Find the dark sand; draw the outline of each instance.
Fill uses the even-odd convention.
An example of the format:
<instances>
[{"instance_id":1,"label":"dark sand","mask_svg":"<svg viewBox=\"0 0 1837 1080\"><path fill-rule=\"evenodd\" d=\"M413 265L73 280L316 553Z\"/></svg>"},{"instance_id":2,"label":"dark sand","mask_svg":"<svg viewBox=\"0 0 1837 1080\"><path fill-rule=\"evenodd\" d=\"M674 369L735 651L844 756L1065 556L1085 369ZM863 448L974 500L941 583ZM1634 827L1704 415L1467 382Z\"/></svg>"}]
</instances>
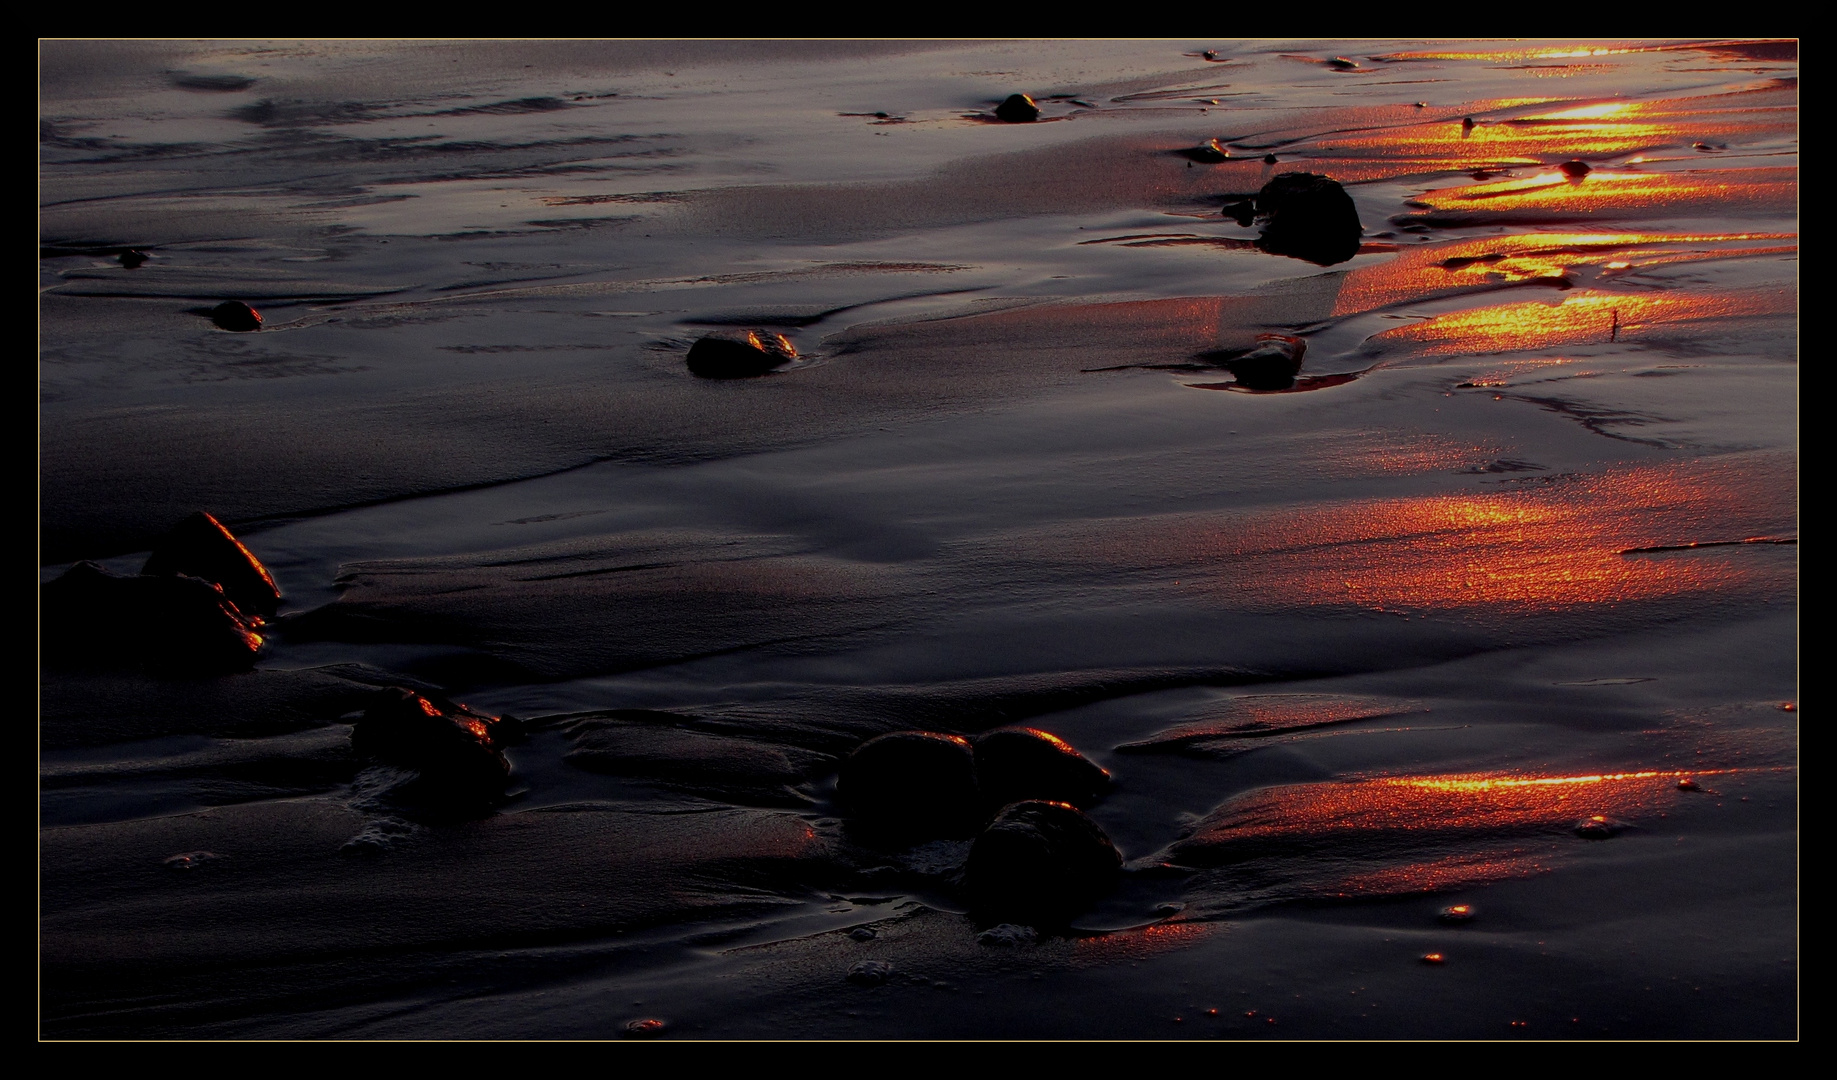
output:
<instances>
[{"instance_id":1,"label":"dark sand","mask_svg":"<svg viewBox=\"0 0 1837 1080\"><path fill-rule=\"evenodd\" d=\"M164 531L199 508L219 516L273 572L285 597L254 672L207 677L143 669L103 621L91 668L47 667L40 681L41 1038L623 1038L628 1021L662 1019L664 1038L1794 1038L1798 1036L1796 45L1649 41L1424 47L1413 43L45 43L41 48L41 580L86 557L132 574ZM1065 926L981 933L958 880L967 840L895 846L862 831L832 800L838 762L872 735L917 728L967 735L1017 723L1054 732L1111 772L1117 785L1091 812L1127 860L1116 888ZM526 721L502 805L460 816L396 800L401 774L351 751L351 725L377 686L406 686ZM1220 206L1290 170L1345 183L1364 227L1359 255L1329 267L1267 253ZM749 329L787 335L801 359L760 379L696 380L683 363L697 337ZM1308 341L1295 393L1246 393L1216 361L1270 332ZM263 312L261 332L229 333L200 314L231 298ZM1041 123L986 121L1011 92L1039 100ZM1217 138L1231 159L1199 165L1174 152Z\"/></svg>"}]
</instances>

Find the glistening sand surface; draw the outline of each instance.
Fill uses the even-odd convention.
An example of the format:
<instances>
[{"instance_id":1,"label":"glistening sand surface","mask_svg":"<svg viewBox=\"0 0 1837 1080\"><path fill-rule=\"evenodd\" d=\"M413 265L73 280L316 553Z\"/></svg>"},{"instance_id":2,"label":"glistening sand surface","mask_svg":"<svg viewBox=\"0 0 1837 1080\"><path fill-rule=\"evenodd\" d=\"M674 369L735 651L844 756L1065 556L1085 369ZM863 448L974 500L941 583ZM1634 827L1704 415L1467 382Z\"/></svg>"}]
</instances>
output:
<instances>
[{"instance_id":1,"label":"glistening sand surface","mask_svg":"<svg viewBox=\"0 0 1837 1080\"><path fill-rule=\"evenodd\" d=\"M254 673L194 679L136 670L46 671L41 679L41 1034L48 1037L615 1037L650 1016L672 1037L1789 1038L1798 1034L1797 546L1797 515L1797 47L1790 43L1112 42L1108 43L45 43L41 49L42 578L86 557L132 573L161 532L199 508L221 517L273 572L287 599ZM983 945L955 881L964 843L891 851L855 833L831 800L837 761L871 735L915 727L969 734L1020 722L1054 732L1112 771L1117 788L1091 812L1129 860L1118 888L1061 934ZM350 751L350 712L375 685L437 687L477 708L537 721L497 812L461 822L419 818L382 797L391 777ZM1359 255L1327 267L1263 252L1220 205L1292 170L1345 182L1365 231ZM803 358L762 379L710 382L685 371L689 343L734 328L786 334ZM1308 340L1301 393L1249 393L1200 357L1273 331ZM227 333L194 312L232 298L262 310L260 333ZM996 102L1023 90L1041 101L1041 123L989 123ZM1217 138L1231 160L1199 165L1173 152ZM846 981L865 959L893 966L882 986Z\"/></svg>"}]
</instances>

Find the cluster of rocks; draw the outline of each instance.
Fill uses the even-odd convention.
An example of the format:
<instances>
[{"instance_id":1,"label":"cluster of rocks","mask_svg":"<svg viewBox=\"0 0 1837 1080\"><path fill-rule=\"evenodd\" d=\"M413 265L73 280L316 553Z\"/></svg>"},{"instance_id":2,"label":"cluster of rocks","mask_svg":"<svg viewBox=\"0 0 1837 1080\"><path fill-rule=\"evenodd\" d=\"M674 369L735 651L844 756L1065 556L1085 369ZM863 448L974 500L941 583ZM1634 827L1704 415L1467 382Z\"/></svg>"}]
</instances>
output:
<instances>
[{"instance_id":1,"label":"cluster of rocks","mask_svg":"<svg viewBox=\"0 0 1837 1080\"><path fill-rule=\"evenodd\" d=\"M111 667L138 664L189 671L222 672L251 667L263 642L258 629L277 612L281 595L268 571L219 521L202 510L184 520L160 541L138 575L117 574L94 562L80 562L41 589L41 640L45 662L60 666Z\"/></svg>"},{"instance_id":2,"label":"cluster of rocks","mask_svg":"<svg viewBox=\"0 0 1837 1080\"><path fill-rule=\"evenodd\" d=\"M1064 922L1106 892L1121 868L1122 856L1103 830L1083 812L1110 788L1110 774L1063 741L1043 731L1023 728L992 731L974 740L936 732L910 731L883 735L862 745L841 765L835 796L864 835L895 843L973 836L961 880L975 914L986 921L1053 925Z\"/></svg>"}]
</instances>

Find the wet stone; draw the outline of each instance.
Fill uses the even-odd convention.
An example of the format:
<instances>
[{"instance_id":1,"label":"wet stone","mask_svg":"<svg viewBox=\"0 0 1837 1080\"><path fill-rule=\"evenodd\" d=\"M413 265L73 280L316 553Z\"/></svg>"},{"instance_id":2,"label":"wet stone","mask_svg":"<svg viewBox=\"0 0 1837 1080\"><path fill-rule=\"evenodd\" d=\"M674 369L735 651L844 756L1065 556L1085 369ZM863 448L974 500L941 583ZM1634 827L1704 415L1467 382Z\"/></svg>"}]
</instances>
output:
<instances>
[{"instance_id":1,"label":"wet stone","mask_svg":"<svg viewBox=\"0 0 1837 1080\"><path fill-rule=\"evenodd\" d=\"M875 987L883 985L889 980L894 971L893 965L887 962L878 960L863 960L851 966L846 976L846 980L853 985L868 987Z\"/></svg>"},{"instance_id":2,"label":"wet stone","mask_svg":"<svg viewBox=\"0 0 1837 1080\"><path fill-rule=\"evenodd\" d=\"M117 256L120 262L126 269L136 269L145 263L149 257L147 253L136 250L124 250Z\"/></svg>"},{"instance_id":3,"label":"wet stone","mask_svg":"<svg viewBox=\"0 0 1837 1080\"><path fill-rule=\"evenodd\" d=\"M1591 166L1580 160L1570 160L1558 166L1559 170L1572 179L1579 179L1589 174L1592 170Z\"/></svg>"},{"instance_id":4,"label":"wet stone","mask_svg":"<svg viewBox=\"0 0 1837 1080\"><path fill-rule=\"evenodd\" d=\"M1572 829L1573 833L1580 838L1594 840L1604 840L1618 835L1626 829L1625 824L1601 815L1595 815L1577 822Z\"/></svg>"},{"instance_id":5,"label":"wet stone","mask_svg":"<svg viewBox=\"0 0 1837 1080\"><path fill-rule=\"evenodd\" d=\"M1358 251L1363 231L1354 202L1341 185L1329 177L1308 173L1285 173L1274 177L1256 194L1256 215L1268 219L1256 246L1271 253L1305 260L1320 265L1331 265L1351 259Z\"/></svg>"},{"instance_id":6,"label":"wet stone","mask_svg":"<svg viewBox=\"0 0 1837 1080\"><path fill-rule=\"evenodd\" d=\"M633 1019L625 1024L623 1030L624 1036L628 1038L654 1038L660 1036L666 1032L668 1025L664 1020L656 1018Z\"/></svg>"},{"instance_id":7,"label":"wet stone","mask_svg":"<svg viewBox=\"0 0 1837 1080\"><path fill-rule=\"evenodd\" d=\"M168 869L180 872L188 872L196 870L208 863L227 858L211 851L194 851L169 856L161 862Z\"/></svg>"},{"instance_id":8,"label":"wet stone","mask_svg":"<svg viewBox=\"0 0 1837 1080\"><path fill-rule=\"evenodd\" d=\"M1306 352L1306 339L1286 335L1264 334L1258 336L1257 344L1249 351L1223 362L1238 384L1248 389L1268 391L1288 389L1294 385Z\"/></svg>"},{"instance_id":9,"label":"wet stone","mask_svg":"<svg viewBox=\"0 0 1837 1080\"><path fill-rule=\"evenodd\" d=\"M1019 123L1036 121L1040 115L1040 111L1034 100L1029 95L1017 93L1009 96L996 107L995 115L999 120L1010 123Z\"/></svg>"},{"instance_id":10,"label":"wet stone","mask_svg":"<svg viewBox=\"0 0 1837 1080\"><path fill-rule=\"evenodd\" d=\"M868 927L856 927L849 931L848 936L853 940L859 942L863 942L876 939L878 935L874 930Z\"/></svg>"},{"instance_id":11,"label":"wet stone","mask_svg":"<svg viewBox=\"0 0 1837 1080\"><path fill-rule=\"evenodd\" d=\"M1443 908L1438 914L1438 920L1444 923L1453 924L1464 923L1472 920L1476 913L1473 907L1467 904L1460 904Z\"/></svg>"},{"instance_id":12,"label":"wet stone","mask_svg":"<svg viewBox=\"0 0 1837 1080\"><path fill-rule=\"evenodd\" d=\"M113 667L143 663L176 671L226 673L251 667L263 643L254 620L245 617L217 584L187 575L118 575L92 562L82 562L41 588L41 639L45 662L54 666Z\"/></svg>"},{"instance_id":13,"label":"wet stone","mask_svg":"<svg viewBox=\"0 0 1837 1080\"><path fill-rule=\"evenodd\" d=\"M966 835L978 823L980 807L973 750L966 739L933 732L911 731L882 735L863 744L843 762L838 777L836 796L862 826L906 839Z\"/></svg>"},{"instance_id":14,"label":"wet stone","mask_svg":"<svg viewBox=\"0 0 1837 1080\"><path fill-rule=\"evenodd\" d=\"M395 687L378 690L352 730L352 750L385 764L418 771L419 781L401 790L411 799L449 805L490 803L501 796L511 767L499 748L509 739L508 723L454 703Z\"/></svg>"},{"instance_id":15,"label":"wet stone","mask_svg":"<svg viewBox=\"0 0 1837 1080\"><path fill-rule=\"evenodd\" d=\"M1109 789L1111 775L1064 741L1046 732L1028 727L991 731L974 740L975 777L984 800L997 806L1029 799L1068 803L1082 809L1093 805Z\"/></svg>"},{"instance_id":16,"label":"wet stone","mask_svg":"<svg viewBox=\"0 0 1837 1080\"><path fill-rule=\"evenodd\" d=\"M1038 940L1038 933L1033 927L1009 923L1001 923L980 932L977 936L977 942L983 946L994 947L1014 947L1031 944Z\"/></svg>"},{"instance_id":17,"label":"wet stone","mask_svg":"<svg viewBox=\"0 0 1837 1080\"><path fill-rule=\"evenodd\" d=\"M711 379L730 379L759 377L796 359L797 353L788 340L780 335L749 332L744 339L713 336L700 339L688 350L687 363L689 371L699 377Z\"/></svg>"},{"instance_id":18,"label":"wet stone","mask_svg":"<svg viewBox=\"0 0 1837 1080\"><path fill-rule=\"evenodd\" d=\"M974 841L965 866L964 882L976 916L1037 926L1061 924L1107 892L1121 869L1122 855L1099 826L1075 807L1062 803L1033 800L1008 805Z\"/></svg>"},{"instance_id":19,"label":"wet stone","mask_svg":"<svg viewBox=\"0 0 1837 1080\"><path fill-rule=\"evenodd\" d=\"M214 324L224 330L240 332L255 331L261 329L263 318L255 309L244 303L236 301L224 301L211 310L210 316Z\"/></svg>"},{"instance_id":20,"label":"wet stone","mask_svg":"<svg viewBox=\"0 0 1837 1080\"><path fill-rule=\"evenodd\" d=\"M1210 164L1221 163L1229 159L1229 152L1215 137L1196 147L1186 148L1175 151L1179 155L1185 157L1194 162Z\"/></svg>"},{"instance_id":21,"label":"wet stone","mask_svg":"<svg viewBox=\"0 0 1837 1080\"><path fill-rule=\"evenodd\" d=\"M277 612L281 595L268 571L220 522L207 512L200 511L185 519L156 544L141 573L149 575L187 575L217 584L243 614L271 618Z\"/></svg>"}]
</instances>

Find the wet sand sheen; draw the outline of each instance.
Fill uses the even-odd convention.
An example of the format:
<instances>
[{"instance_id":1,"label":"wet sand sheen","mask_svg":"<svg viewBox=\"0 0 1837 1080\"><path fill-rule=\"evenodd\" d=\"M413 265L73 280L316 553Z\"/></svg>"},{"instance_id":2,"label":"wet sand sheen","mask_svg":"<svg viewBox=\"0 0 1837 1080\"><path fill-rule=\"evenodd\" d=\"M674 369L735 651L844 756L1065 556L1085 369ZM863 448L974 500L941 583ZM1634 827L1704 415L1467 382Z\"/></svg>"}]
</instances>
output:
<instances>
[{"instance_id":1,"label":"wet sand sheen","mask_svg":"<svg viewBox=\"0 0 1837 1080\"><path fill-rule=\"evenodd\" d=\"M1777 43L1556 43L1493 51L1317 41L1220 51L1214 43L671 43L198 45L90 42L45 46L41 391L46 581L83 556L131 575L164 530L199 508L227 521L285 594L256 671L211 677L138 669L105 624L92 662L41 674L42 1030L47 1037L1792 1037L1796 1020L1797 53ZM969 837L889 842L833 798L838 764L868 737L914 728L968 736L1019 724L1054 733L1115 777L1090 814L1127 860L1110 892L1067 924L1024 928L979 922L962 878ZM505 719L510 781L496 806L418 803L402 767L353 750L352 733L389 686ZM1266 252L1230 210L1281 172L1328 174L1345 185L1365 235L1331 267ZM702 380L684 362L697 339L783 333L788 361L756 379ZM1306 341L1293 386L1257 393L1229 364L1268 333ZM214 328L207 312L233 298L262 311L259 332ZM1032 94L1040 122L994 120L1012 93Z\"/></svg>"}]
</instances>

